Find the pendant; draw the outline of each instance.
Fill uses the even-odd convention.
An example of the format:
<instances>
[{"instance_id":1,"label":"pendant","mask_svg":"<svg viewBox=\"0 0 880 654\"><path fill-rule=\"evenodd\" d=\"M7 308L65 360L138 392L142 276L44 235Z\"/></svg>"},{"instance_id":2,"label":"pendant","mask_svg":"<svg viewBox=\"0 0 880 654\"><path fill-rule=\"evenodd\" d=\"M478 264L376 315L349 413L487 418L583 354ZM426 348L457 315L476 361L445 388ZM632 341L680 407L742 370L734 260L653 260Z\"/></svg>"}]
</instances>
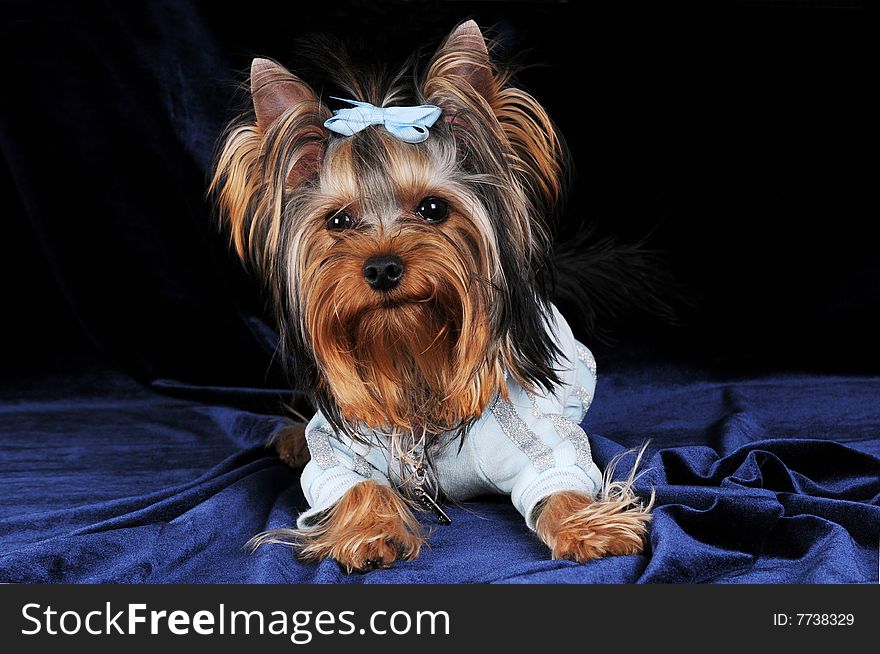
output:
<instances>
[{"instance_id":1,"label":"pendant","mask_svg":"<svg viewBox=\"0 0 880 654\"><path fill-rule=\"evenodd\" d=\"M414 495L418 502L435 516L439 524L446 526L451 524L452 520L445 512L439 504L426 492L420 487L414 488Z\"/></svg>"},{"instance_id":2,"label":"pendant","mask_svg":"<svg viewBox=\"0 0 880 654\"><path fill-rule=\"evenodd\" d=\"M422 464L415 469L416 480L416 484L413 491L415 498L424 508L434 514L439 524L446 526L450 525L452 521L451 519L429 493L424 490L423 485L425 481L427 473L425 466Z\"/></svg>"}]
</instances>

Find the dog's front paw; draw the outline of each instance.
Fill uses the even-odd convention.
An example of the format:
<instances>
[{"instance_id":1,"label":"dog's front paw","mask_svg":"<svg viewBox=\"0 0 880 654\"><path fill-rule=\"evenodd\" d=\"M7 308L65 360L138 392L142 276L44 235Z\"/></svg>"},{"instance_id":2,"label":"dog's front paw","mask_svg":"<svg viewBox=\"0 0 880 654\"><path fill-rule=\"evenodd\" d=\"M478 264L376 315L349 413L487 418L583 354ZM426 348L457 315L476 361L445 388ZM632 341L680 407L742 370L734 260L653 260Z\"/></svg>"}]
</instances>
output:
<instances>
[{"instance_id":1,"label":"dog's front paw","mask_svg":"<svg viewBox=\"0 0 880 654\"><path fill-rule=\"evenodd\" d=\"M411 535L400 530L395 533L383 530L374 533L365 533L346 542L338 543L340 551L335 557L347 572L367 572L372 570L391 567L393 563L399 559L410 559L414 557L420 548L421 543Z\"/></svg>"},{"instance_id":2,"label":"dog's front paw","mask_svg":"<svg viewBox=\"0 0 880 654\"><path fill-rule=\"evenodd\" d=\"M649 511L633 498L593 499L584 493L566 491L552 494L538 508L536 527L538 535L549 546L553 559L566 559L578 562L585 562L606 556L638 554L642 551L647 533L647 525L651 518Z\"/></svg>"},{"instance_id":3,"label":"dog's front paw","mask_svg":"<svg viewBox=\"0 0 880 654\"><path fill-rule=\"evenodd\" d=\"M412 559L418 556L423 540L420 525L403 500L390 488L372 481L365 481L354 486L329 510L317 526L301 532L299 543L300 558L311 561L329 558L337 560L347 572L364 572L379 568L387 568L400 559Z\"/></svg>"}]
</instances>

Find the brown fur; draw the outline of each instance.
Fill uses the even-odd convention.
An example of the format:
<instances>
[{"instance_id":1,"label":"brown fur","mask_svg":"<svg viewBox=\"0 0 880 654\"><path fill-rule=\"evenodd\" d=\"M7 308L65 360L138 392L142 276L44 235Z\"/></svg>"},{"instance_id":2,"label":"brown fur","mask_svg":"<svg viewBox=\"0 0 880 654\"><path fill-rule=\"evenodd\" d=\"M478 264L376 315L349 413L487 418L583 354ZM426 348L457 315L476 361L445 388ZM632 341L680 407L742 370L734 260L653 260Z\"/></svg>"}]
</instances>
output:
<instances>
[{"instance_id":1,"label":"brown fur","mask_svg":"<svg viewBox=\"0 0 880 654\"><path fill-rule=\"evenodd\" d=\"M566 559L578 562L585 562L606 556L638 554L642 551L647 531L647 524L651 518L650 514L640 509L633 509L630 504L612 501L595 500L583 492L567 491L550 495L538 509L537 530L538 536L550 548L553 559Z\"/></svg>"},{"instance_id":2,"label":"brown fur","mask_svg":"<svg viewBox=\"0 0 880 654\"><path fill-rule=\"evenodd\" d=\"M415 208L420 198L437 194L450 200L452 212L440 231L412 214L399 217L391 230L384 223L363 218L361 228L340 234L326 231L321 222L304 234L301 262L302 294L300 300L315 357L321 372L321 382L350 422L409 431L417 425L433 434L455 429L461 423L479 416L497 391L506 392L501 352L495 350L488 318L492 296L487 280L498 275L493 258L485 255L493 246L464 211L468 200L456 186L434 173L418 152L405 152L406 145L389 138L383 140L383 160L402 171L388 179L392 205ZM349 281L360 278L363 263L369 256L392 252L402 259L407 271L400 285L389 293L377 294ZM344 181L357 179L353 172L344 170L350 163L350 142L342 142L327 158L335 193L344 195L329 203L347 207L356 215L369 214L367 207L356 206L357 189L349 189Z\"/></svg>"},{"instance_id":3,"label":"brown fur","mask_svg":"<svg viewBox=\"0 0 880 654\"><path fill-rule=\"evenodd\" d=\"M425 96L445 110L449 124L456 128L458 138L469 140L482 131L474 129L476 121L502 145L505 156L504 165L509 167L521 189L511 188L512 193L522 192L524 204L532 202L541 214L551 213L562 193L562 169L565 157L564 148L555 127L545 110L531 94L510 84L510 73L496 68L482 34L476 24L471 21L461 25L449 36L433 60L426 77ZM514 221L510 227L516 231L514 241L530 249L548 245L544 224L533 215Z\"/></svg>"},{"instance_id":4,"label":"brown fur","mask_svg":"<svg viewBox=\"0 0 880 654\"><path fill-rule=\"evenodd\" d=\"M329 510L315 526L304 530L280 529L267 532L252 539L249 544L253 549L268 542L291 544L297 548L299 559L306 561L318 561L327 558L336 559L348 572L369 570L389 566L397 559L416 559L424 541L421 526L403 499L392 489L373 481L365 481L355 485Z\"/></svg>"},{"instance_id":5,"label":"brown fur","mask_svg":"<svg viewBox=\"0 0 880 654\"><path fill-rule=\"evenodd\" d=\"M219 153L209 191L215 197L228 226L232 243L238 255L265 275L265 280L270 287L277 288L273 273L275 260L280 251L280 242L283 223L283 196L286 189L294 188L317 172L324 154L326 131L321 125L330 114L310 88L295 75L266 59L254 59L251 70L251 87L256 119L233 122L223 137L224 145ZM267 166L267 161L283 161L283 166Z\"/></svg>"},{"instance_id":6,"label":"brown fur","mask_svg":"<svg viewBox=\"0 0 880 654\"><path fill-rule=\"evenodd\" d=\"M310 456L305 436L305 423L293 423L281 429L273 438L270 444L274 446L281 460L292 468L302 468L309 462Z\"/></svg>"},{"instance_id":7,"label":"brown fur","mask_svg":"<svg viewBox=\"0 0 880 654\"><path fill-rule=\"evenodd\" d=\"M641 553L646 539L654 498L653 491L646 505L634 492L633 487L638 466L647 446L647 442L636 454L635 460L628 476L622 481L613 481L614 470L626 452L616 457L607 465L603 475L603 486L597 498L592 498L583 492L569 491L556 493L543 500L536 508L536 530L539 537L550 549L553 558L585 562L606 556L636 554Z\"/></svg>"}]
</instances>

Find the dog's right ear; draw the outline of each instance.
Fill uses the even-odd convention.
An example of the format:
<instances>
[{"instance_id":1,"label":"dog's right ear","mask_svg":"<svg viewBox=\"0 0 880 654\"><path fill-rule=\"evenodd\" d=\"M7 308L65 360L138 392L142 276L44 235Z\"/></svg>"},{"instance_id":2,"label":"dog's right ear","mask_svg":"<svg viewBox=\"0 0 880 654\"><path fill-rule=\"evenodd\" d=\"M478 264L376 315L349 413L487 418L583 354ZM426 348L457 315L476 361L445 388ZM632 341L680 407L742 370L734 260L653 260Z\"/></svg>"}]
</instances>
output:
<instances>
[{"instance_id":1,"label":"dog's right ear","mask_svg":"<svg viewBox=\"0 0 880 654\"><path fill-rule=\"evenodd\" d=\"M316 94L307 84L278 63L264 58L255 58L251 64L250 86L256 119L256 126L264 135L267 157L273 157L278 161L269 163L287 164L284 184L289 188L296 187L303 179L318 171L323 158L328 132L323 126L327 110L321 106ZM277 172L284 172L285 166L280 164Z\"/></svg>"},{"instance_id":2,"label":"dog's right ear","mask_svg":"<svg viewBox=\"0 0 880 654\"><path fill-rule=\"evenodd\" d=\"M228 225L232 243L240 257L264 272L278 248L284 192L289 192L316 175L322 162L329 133L322 125L330 113L306 83L277 63L267 59L257 58L251 64L250 88L254 111L230 125L222 141L210 190L216 199L220 214Z\"/></svg>"},{"instance_id":3,"label":"dog's right ear","mask_svg":"<svg viewBox=\"0 0 880 654\"><path fill-rule=\"evenodd\" d=\"M317 98L309 86L278 63L265 58L255 58L252 62L250 72L250 90L256 116L257 126L265 133L282 116L289 110L303 103L316 102Z\"/></svg>"}]
</instances>

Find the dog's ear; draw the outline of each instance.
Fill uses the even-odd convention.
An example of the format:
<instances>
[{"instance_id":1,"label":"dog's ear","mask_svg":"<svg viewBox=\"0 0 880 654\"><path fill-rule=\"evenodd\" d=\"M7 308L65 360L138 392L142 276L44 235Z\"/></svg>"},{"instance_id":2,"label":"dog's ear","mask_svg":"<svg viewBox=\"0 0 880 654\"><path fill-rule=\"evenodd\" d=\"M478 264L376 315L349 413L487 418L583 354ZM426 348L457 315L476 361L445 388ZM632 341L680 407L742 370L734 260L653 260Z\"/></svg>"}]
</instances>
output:
<instances>
[{"instance_id":1,"label":"dog's ear","mask_svg":"<svg viewBox=\"0 0 880 654\"><path fill-rule=\"evenodd\" d=\"M495 98L497 85L493 71L493 65L485 39L479 27L472 19L456 27L448 36L438 50L432 62L427 77L424 91L429 100L444 104L450 109L454 110L456 104L461 102L485 100L490 106Z\"/></svg>"},{"instance_id":2,"label":"dog's ear","mask_svg":"<svg viewBox=\"0 0 880 654\"><path fill-rule=\"evenodd\" d=\"M317 96L307 84L278 63L264 58L255 58L251 65L250 88L256 119L256 126L271 147L266 149L266 156L290 154L285 182L288 187L295 187L307 176L317 171L324 154L327 132L322 126L324 118ZM276 142L271 142L274 134Z\"/></svg>"},{"instance_id":3,"label":"dog's ear","mask_svg":"<svg viewBox=\"0 0 880 654\"><path fill-rule=\"evenodd\" d=\"M430 64L424 83L423 92L427 101L443 108L443 120L455 131L458 144L476 151L497 143L506 153L512 169L540 211L554 207L561 193L561 180L564 155L564 147L551 120L541 105L533 96L511 84L509 73L497 67L490 54L490 48L476 23L471 20L456 27L441 45Z\"/></svg>"},{"instance_id":4,"label":"dog's ear","mask_svg":"<svg viewBox=\"0 0 880 654\"><path fill-rule=\"evenodd\" d=\"M479 27L472 19L456 27L446 38L433 58L425 81L424 92L428 100L444 108L444 119L451 123L456 113L465 106L485 103L490 107L493 103L498 87L493 70L493 65L485 39Z\"/></svg>"},{"instance_id":5,"label":"dog's ear","mask_svg":"<svg viewBox=\"0 0 880 654\"><path fill-rule=\"evenodd\" d=\"M267 59L254 59L251 68L250 90L255 114L244 116L231 124L227 130L218 153L211 187L221 215L228 227L232 242L238 255L259 270L266 270L273 253L277 251L284 194L317 174L324 156L328 134L323 124L329 113L309 86L281 65Z\"/></svg>"},{"instance_id":6,"label":"dog's ear","mask_svg":"<svg viewBox=\"0 0 880 654\"><path fill-rule=\"evenodd\" d=\"M255 114L245 116L230 125L218 153L211 191L216 198L220 213L228 226L232 242L239 256L259 269L265 269L271 254L277 250L284 194L316 175L322 162L329 133L322 125L330 113L307 84L279 64L267 59L253 59L249 84Z\"/></svg>"},{"instance_id":7,"label":"dog's ear","mask_svg":"<svg viewBox=\"0 0 880 654\"><path fill-rule=\"evenodd\" d=\"M309 86L278 63L265 58L254 58L250 70L250 89L258 126L264 133L287 111L303 103L317 101L316 95Z\"/></svg>"}]
</instances>

